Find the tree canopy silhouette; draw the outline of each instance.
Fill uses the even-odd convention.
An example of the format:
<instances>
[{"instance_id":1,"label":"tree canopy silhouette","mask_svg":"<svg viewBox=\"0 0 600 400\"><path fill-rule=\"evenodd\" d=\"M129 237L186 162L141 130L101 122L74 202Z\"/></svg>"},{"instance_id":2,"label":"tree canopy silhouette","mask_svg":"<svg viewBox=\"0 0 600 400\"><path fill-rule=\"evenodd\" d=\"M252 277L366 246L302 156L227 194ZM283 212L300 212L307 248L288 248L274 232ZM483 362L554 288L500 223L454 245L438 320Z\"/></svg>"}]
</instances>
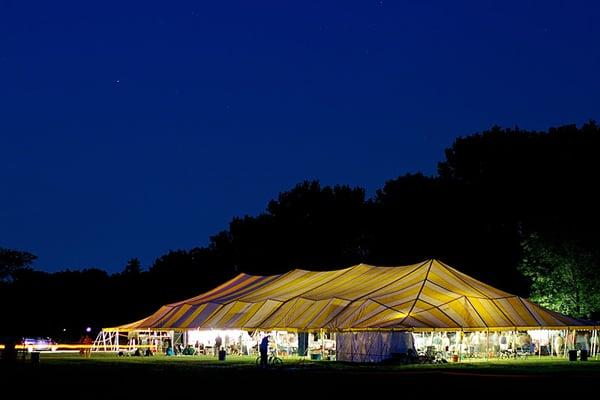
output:
<instances>
[{"instance_id":1,"label":"tree canopy silhouette","mask_svg":"<svg viewBox=\"0 0 600 400\"><path fill-rule=\"evenodd\" d=\"M35 319L35 325L50 330L86 323L108 326L135 320L157 309L160 305L196 295L213 287L240 272L255 274L278 274L296 268L326 270L344 267L362 262L377 265L402 265L433 257L439 258L473 276L514 294L526 295L534 278L533 295L541 293L535 283L535 271L529 258L522 262L522 240L535 233L554 243L574 241L582 253L595 249L600 238L599 197L595 187L600 178L597 157L600 146L600 128L592 121L580 127L568 125L541 132L499 127L457 139L446 151L436 176L426 176L420 173L407 174L390 180L369 199L362 188L343 185L323 186L317 181L301 182L268 203L263 214L233 218L228 228L211 237L208 246L189 249L174 249L160 256L144 271L138 259L130 259L122 272L110 275L98 269L44 273L28 268L36 257L30 253L0 248L0 277L5 290L0 291L0 301L30 309L42 304L53 311ZM2 326L23 330L35 328L29 315L12 307ZM589 262L589 269L598 275L598 264Z\"/></svg>"},{"instance_id":2,"label":"tree canopy silhouette","mask_svg":"<svg viewBox=\"0 0 600 400\"><path fill-rule=\"evenodd\" d=\"M299 267L319 270L342 266L361 261L361 235L364 231L366 206L364 189L345 186L323 187L316 181L307 181L297 185L289 191L281 193L277 199L269 202L266 212L255 217L248 216L233 219L227 232L223 232L212 239L212 249L222 253L229 252L235 265L239 270L250 273L261 274L281 273L295 267Z\"/></svg>"},{"instance_id":3,"label":"tree canopy silhouette","mask_svg":"<svg viewBox=\"0 0 600 400\"><path fill-rule=\"evenodd\" d=\"M17 272L31 265L38 257L26 251L21 251L0 247L0 282L6 282L12 280Z\"/></svg>"}]
</instances>

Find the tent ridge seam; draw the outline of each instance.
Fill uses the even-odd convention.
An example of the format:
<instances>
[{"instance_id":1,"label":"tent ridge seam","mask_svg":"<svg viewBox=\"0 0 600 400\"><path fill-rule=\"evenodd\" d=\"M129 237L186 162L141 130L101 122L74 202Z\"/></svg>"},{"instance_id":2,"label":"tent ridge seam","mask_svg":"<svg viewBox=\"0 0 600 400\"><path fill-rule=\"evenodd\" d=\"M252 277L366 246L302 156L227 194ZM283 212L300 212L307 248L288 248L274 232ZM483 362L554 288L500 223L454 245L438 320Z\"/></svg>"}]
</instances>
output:
<instances>
[{"instance_id":1,"label":"tent ridge seam","mask_svg":"<svg viewBox=\"0 0 600 400\"><path fill-rule=\"evenodd\" d=\"M425 285L428 280L428 276L431 270L433 263L433 259L429 260L429 265L419 292L418 292L413 304L410 309L405 318L399 323L402 325L411 313L415 306L417 301L418 301L422 291Z\"/></svg>"}]
</instances>

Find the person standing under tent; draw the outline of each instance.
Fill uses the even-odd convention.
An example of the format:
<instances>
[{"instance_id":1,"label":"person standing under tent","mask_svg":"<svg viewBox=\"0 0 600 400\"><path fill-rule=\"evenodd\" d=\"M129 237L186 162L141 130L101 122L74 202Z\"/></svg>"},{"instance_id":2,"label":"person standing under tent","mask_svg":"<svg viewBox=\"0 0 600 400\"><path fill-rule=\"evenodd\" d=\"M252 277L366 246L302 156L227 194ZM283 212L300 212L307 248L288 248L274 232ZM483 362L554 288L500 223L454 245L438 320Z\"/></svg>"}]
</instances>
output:
<instances>
[{"instance_id":1,"label":"person standing under tent","mask_svg":"<svg viewBox=\"0 0 600 400\"><path fill-rule=\"evenodd\" d=\"M561 333L557 333L559 334L554 338L554 344L553 342L554 349L555 354L556 352L556 356L562 356L563 352L564 340Z\"/></svg>"},{"instance_id":2,"label":"person standing under tent","mask_svg":"<svg viewBox=\"0 0 600 400\"><path fill-rule=\"evenodd\" d=\"M442 338L442 348L441 350L447 355L450 350L450 339L448 336L447 332L444 332Z\"/></svg>"},{"instance_id":3,"label":"person standing under tent","mask_svg":"<svg viewBox=\"0 0 600 400\"><path fill-rule=\"evenodd\" d=\"M268 364L268 355L269 339L269 335L267 335L263 337L259 346L260 356L260 364L261 368L267 368Z\"/></svg>"},{"instance_id":4,"label":"person standing under tent","mask_svg":"<svg viewBox=\"0 0 600 400\"><path fill-rule=\"evenodd\" d=\"M576 349L575 346L575 331L569 330L567 333L566 337L565 346L566 346L568 350L572 350Z\"/></svg>"},{"instance_id":5,"label":"person standing under tent","mask_svg":"<svg viewBox=\"0 0 600 400\"><path fill-rule=\"evenodd\" d=\"M575 345L575 349L578 350L582 350L589 351L589 333L587 332L580 333L582 332L576 334Z\"/></svg>"},{"instance_id":6,"label":"person standing under tent","mask_svg":"<svg viewBox=\"0 0 600 400\"><path fill-rule=\"evenodd\" d=\"M499 340L499 346L500 352L507 352L509 347L508 340L508 338L505 332L503 332L500 337Z\"/></svg>"},{"instance_id":7,"label":"person standing under tent","mask_svg":"<svg viewBox=\"0 0 600 400\"><path fill-rule=\"evenodd\" d=\"M220 335L217 335L215 339L215 346L214 350L215 356L218 356L220 350L222 345L222 339Z\"/></svg>"}]
</instances>

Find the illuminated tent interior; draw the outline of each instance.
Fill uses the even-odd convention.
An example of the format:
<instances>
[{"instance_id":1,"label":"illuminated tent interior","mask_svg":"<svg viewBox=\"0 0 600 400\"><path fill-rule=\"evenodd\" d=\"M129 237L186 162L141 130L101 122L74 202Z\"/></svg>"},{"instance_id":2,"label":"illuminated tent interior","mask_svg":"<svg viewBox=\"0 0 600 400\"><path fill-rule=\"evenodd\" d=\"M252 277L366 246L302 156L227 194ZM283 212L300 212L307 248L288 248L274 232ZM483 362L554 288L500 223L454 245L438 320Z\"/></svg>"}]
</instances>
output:
<instances>
[{"instance_id":1,"label":"illuminated tent interior","mask_svg":"<svg viewBox=\"0 0 600 400\"><path fill-rule=\"evenodd\" d=\"M415 349L416 340L421 348L452 337L453 351L467 348L465 343L478 341L479 332L485 332L486 349L481 345L478 352L488 354L490 341L497 343L505 330L515 349L518 332L531 331L540 346L544 337L548 343L572 330L593 329L596 339L596 329L591 322L569 317L544 308L525 299L502 291L468 276L437 260L428 260L414 265L394 267L379 267L362 264L339 270L318 272L296 269L280 275L260 276L242 274L207 292L186 300L165 305L148 317L125 325L104 329L97 341L100 347L102 343L118 343L119 332L146 332L159 342L168 334L173 342L173 332L185 332L184 344L206 342L211 346L219 332L229 332L242 345L244 335L240 332L306 332L335 333L333 348L338 360L357 361L381 361L393 355ZM321 338L321 352L326 349ZM469 346L471 353L477 346Z\"/></svg>"},{"instance_id":2,"label":"illuminated tent interior","mask_svg":"<svg viewBox=\"0 0 600 400\"><path fill-rule=\"evenodd\" d=\"M429 260L414 265L394 267L379 267L362 264L334 271L318 272L295 269L282 275L260 276L241 274L210 291L192 298L163 306L152 315L137 322L105 330L134 330L147 329L164 330L217 329L309 331L404 330L419 331L564 329L593 328L589 322L573 318L551 311L518 296L512 295L476 280L437 260Z\"/></svg>"}]
</instances>

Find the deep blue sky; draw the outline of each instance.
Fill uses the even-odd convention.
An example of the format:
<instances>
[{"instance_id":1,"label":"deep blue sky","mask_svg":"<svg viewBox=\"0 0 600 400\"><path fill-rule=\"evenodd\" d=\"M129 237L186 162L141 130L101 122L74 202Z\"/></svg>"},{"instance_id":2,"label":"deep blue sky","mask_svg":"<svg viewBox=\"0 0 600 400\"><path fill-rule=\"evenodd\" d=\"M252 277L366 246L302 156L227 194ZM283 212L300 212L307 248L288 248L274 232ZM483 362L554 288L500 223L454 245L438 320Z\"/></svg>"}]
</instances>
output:
<instances>
[{"instance_id":1,"label":"deep blue sky","mask_svg":"<svg viewBox=\"0 0 600 400\"><path fill-rule=\"evenodd\" d=\"M360 185L371 193L389 180L407 172L435 173L436 164L455 137L483 130L495 124L537 129L600 118L600 7L596 1L338 1L142 1L0 1L0 246L31 251L40 257L34 267L51 271L66 268L96 267L119 272L129 258L139 256L145 268L167 250L207 244L209 236L225 228L233 216L263 212L267 201L305 179L318 179L325 184Z\"/></svg>"}]
</instances>

